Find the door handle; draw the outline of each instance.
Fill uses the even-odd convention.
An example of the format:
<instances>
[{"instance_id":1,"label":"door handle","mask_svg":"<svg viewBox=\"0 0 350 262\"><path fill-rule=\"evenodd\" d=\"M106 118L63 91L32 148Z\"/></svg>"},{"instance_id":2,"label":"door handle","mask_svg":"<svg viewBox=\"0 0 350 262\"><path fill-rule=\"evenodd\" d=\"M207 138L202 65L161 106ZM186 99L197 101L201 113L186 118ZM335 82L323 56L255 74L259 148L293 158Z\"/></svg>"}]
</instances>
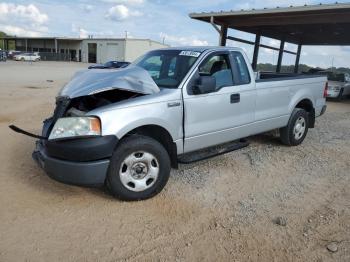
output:
<instances>
[{"instance_id":1,"label":"door handle","mask_svg":"<svg viewBox=\"0 0 350 262\"><path fill-rule=\"evenodd\" d=\"M240 94L238 93L234 94L231 94L230 99L230 103L239 103L240 101Z\"/></svg>"},{"instance_id":2,"label":"door handle","mask_svg":"<svg viewBox=\"0 0 350 262\"><path fill-rule=\"evenodd\" d=\"M170 108L171 107L176 107L181 105L181 103L179 102L170 102L166 105Z\"/></svg>"}]
</instances>

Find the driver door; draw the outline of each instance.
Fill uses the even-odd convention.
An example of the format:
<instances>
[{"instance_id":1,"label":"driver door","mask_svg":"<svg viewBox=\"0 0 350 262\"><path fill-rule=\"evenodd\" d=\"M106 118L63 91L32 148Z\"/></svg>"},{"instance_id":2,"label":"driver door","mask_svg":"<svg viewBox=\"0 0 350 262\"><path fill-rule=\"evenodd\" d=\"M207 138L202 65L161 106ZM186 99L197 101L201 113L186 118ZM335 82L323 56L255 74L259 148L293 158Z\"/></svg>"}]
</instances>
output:
<instances>
[{"instance_id":1,"label":"driver door","mask_svg":"<svg viewBox=\"0 0 350 262\"><path fill-rule=\"evenodd\" d=\"M185 135L184 144L184 152L189 152L234 140L242 136L242 131L241 127L254 121L255 99L256 94L255 87L250 78L248 68L238 64L239 63L246 62L241 53L238 52L240 60L234 59L232 52L226 51L222 52L214 52L209 54L198 67L194 75L183 90L184 102L184 131ZM214 77L216 82L215 91L204 94L196 94L192 91L196 82L202 75ZM244 70L241 74L249 77L248 81L242 82L238 81L239 67Z\"/></svg>"}]
</instances>

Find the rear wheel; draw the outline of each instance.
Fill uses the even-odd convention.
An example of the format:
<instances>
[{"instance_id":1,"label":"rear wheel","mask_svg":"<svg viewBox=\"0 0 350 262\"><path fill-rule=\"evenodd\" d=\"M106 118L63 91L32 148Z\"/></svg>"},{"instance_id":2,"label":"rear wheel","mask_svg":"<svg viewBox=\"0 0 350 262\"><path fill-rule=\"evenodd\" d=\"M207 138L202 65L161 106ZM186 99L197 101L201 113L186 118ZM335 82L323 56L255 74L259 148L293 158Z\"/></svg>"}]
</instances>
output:
<instances>
[{"instance_id":1,"label":"rear wheel","mask_svg":"<svg viewBox=\"0 0 350 262\"><path fill-rule=\"evenodd\" d=\"M24 61L25 61L25 58L23 57L19 60Z\"/></svg>"},{"instance_id":2,"label":"rear wheel","mask_svg":"<svg viewBox=\"0 0 350 262\"><path fill-rule=\"evenodd\" d=\"M125 138L116 149L112 156L106 182L109 189L114 196L120 199L129 201L134 200L143 200L154 196L160 192L163 189L167 182L170 174L170 159L168 154L164 147L157 141L149 137L136 135L132 135L132 136Z\"/></svg>"},{"instance_id":3,"label":"rear wheel","mask_svg":"<svg viewBox=\"0 0 350 262\"><path fill-rule=\"evenodd\" d=\"M309 121L308 114L304 109L296 108L295 108L292 113L287 126L285 127L280 129L280 138L282 142L286 145L291 146L296 146L302 143L306 136L308 131Z\"/></svg>"}]
</instances>

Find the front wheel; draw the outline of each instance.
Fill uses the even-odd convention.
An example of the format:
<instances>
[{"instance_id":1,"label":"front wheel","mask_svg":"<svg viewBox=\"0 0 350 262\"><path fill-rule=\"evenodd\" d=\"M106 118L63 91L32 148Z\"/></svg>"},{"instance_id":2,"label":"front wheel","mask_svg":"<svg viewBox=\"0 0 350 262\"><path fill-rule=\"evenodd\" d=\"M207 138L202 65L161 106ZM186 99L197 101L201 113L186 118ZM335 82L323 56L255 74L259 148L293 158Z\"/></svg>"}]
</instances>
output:
<instances>
[{"instance_id":1,"label":"front wheel","mask_svg":"<svg viewBox=\"0 0 350 262\"><path fill-rule=\"evenodd\" d=\"M308 114L304 109L296 108L295 108L292 113L287 126L285 127L280 129L280 138L283 144L290 146L296 146L302 143L306 136L308 131L309 121Z\"/></svg>"},{"instance_id":2,"label":"front wheel","mask_svg":"<svg viewBox=\"0 0 350 262\"><path fill-rule=\"evenodd\" d=\"M138 135L131 135L121 141L112 156L110 165L107 176L106 183L109 189L114 196L122 200L132 201L135 200L141 200L153 197L161 191L167 183L170 173L171 168L169 155L163 146L157 141L149 137Z\"/></svg>"}]
</instances>

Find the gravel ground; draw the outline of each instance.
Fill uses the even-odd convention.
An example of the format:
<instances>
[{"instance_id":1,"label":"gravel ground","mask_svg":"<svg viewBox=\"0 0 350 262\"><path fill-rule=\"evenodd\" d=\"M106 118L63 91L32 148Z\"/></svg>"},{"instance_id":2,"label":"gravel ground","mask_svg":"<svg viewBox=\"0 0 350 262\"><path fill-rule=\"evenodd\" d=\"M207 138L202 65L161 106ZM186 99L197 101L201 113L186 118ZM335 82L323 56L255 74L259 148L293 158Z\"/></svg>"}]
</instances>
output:
<instances>
[{"instance_id":1,"label":"gravel ground","mask_svg":"<svg viewBox=\"0 0 350 262\"><path fill-rule=\"evenodd\" d=\"M34 147L34 139L11 132L7 126L12 123L32 132L39 133L42 120L53 112L55 94L77 69L87 67L87 64L50 62L26 63L9 61L0 65L0 135L1 139L0 156L0 261L253 261L350 261L350 102L335 103L329 101L327 114L317 119L317 127L311 130L302 146L291 148L281 145L274 132L249 138L251 145L244 149L194 164L180 166L179 170L173 170L167 186L160 195L147 201L126 203L116 200L102 190L76 187L61 184L50 179L39 169L31 158L31 153Z\"/></svg>"}]
</instances>

